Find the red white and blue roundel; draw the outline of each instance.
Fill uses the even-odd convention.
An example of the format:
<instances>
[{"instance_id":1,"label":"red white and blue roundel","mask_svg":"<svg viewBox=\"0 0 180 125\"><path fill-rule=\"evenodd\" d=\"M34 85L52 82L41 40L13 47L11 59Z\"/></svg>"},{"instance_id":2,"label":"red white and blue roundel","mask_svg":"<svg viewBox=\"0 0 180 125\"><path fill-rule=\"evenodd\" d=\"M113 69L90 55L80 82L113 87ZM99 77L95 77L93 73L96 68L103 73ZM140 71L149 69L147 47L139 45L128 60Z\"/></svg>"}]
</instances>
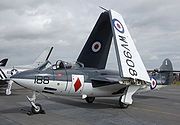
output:
<instances>
[{"instance_id":1,"label":"red white and blue roundel","mask_svg":"<svg viewBox=\"0 0 180 125\"><path fill-rule=\"evenodd\" d=\"M156 89L157 84L157 80L153 77L150 77L151 82L150 87L150 88L152 91L155 87Z\"/></svg>"},{"instance_id":2,"label":"red white and blue roundel","mask_svg":"<svg viewBox=\"0 0 180 125\"><path fill-rule=\"evenodd\" d=\"M112 21L113 25L116 29L118 31L121 33L124 33L124 28L120 21L116 19L113 19Z\"/></svg>"},{"instance_id":3,"label":"red white and blue roundel","mask_svg":"<svg viewBox=\"0 0 180 125\"><path fill-rule=\"evenodd\" d=\"M94 52L98 52L101 48L101 43L98 41L97 41L93 43L92 46L92 51Z\"/></svg>"}]
</instances>

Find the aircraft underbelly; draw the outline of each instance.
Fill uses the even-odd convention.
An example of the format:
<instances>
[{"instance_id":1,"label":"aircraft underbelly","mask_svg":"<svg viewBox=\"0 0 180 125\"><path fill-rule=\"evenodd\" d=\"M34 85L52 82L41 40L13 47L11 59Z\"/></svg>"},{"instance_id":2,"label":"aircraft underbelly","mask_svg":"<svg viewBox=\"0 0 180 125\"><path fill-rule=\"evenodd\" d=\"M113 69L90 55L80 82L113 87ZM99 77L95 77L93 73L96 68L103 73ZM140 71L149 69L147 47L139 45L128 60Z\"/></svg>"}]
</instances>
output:
<instances>
[{"instance_id":1,"label":"aircraft underbelly","mask_svg":"<svg viewBox=\"0 0 180 125\"><path fill-rule=\"evenodd\" d=\"M67 82L59 81L53 81L52 83L47 86L44 86L43 85L41 89L39 88L41 91L45 91L45 92L47 91L54 94L67 96L80 96L84 95L97 97L100 96L98 97L105 96L119 96L119 94L117 94L113 95L114 92L116 92L125 87L125 85L117 84L110 85L94 88L93 89L92 83L84 83L84 85L80 84L78 88L76 88L74 83L70 82L69 81L67 86ZM51 90L49 89L49 90L44 90L45 88L46 87L46 89L48 88L52 88Z\"/></svg>"}]
</instances>

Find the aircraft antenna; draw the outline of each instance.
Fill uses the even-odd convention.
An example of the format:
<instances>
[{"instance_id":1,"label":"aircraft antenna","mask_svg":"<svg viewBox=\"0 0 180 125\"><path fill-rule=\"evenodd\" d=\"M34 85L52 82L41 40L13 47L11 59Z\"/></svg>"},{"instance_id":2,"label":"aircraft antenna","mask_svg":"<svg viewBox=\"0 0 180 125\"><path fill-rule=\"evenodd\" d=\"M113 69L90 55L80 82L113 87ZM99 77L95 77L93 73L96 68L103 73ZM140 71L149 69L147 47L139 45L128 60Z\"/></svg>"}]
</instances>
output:
<instances>
[{"instance_id":1,"label":"aircraft antenna","mask_svg":"<svg viewBox=\"0 0 180 125\"><path fill-rule=\"evenodd\" d=\"M102 10L109 11L107 9L101 6L99 6Z\"/></svg>"}]
</instances>

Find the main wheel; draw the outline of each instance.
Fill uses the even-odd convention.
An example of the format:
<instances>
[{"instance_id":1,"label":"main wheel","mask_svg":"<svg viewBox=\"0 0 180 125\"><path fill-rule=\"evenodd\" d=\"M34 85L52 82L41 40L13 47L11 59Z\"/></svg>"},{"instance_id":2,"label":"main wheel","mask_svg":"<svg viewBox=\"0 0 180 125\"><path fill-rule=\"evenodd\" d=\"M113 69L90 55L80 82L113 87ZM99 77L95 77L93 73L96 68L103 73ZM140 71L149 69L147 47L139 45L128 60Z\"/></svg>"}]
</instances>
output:
<instances>
[{"instance_id":1,"label":"main wheel","mask_svg":"<svg viewBox=\"0 0 180 125\"><path fill-rule=\"evenodd\" d=\"M95 97L86 97L85 99L87 103L93 103L93 102L95 99Z\"/></svg>"},{"instance_id":2,"label":"main wheel","mask_svg":"<svg viewBox=\"0 0 180 125\"><path fill-rule=\"evenodd\" d=\"M38 114L42 112L43 111L41 105L39 104L35 104L37 108L36 110L36 108L32 106L31 109L32 113L34 114Z\"/></svg>"},{"instance_id":3,"label":"main wheel","mask_svg":"<svg viewBox=\"0 0 180 125\"><path fill-rule=\"evenodd\" d=\"M129 105L122 102L121 103L122 95L119 99L119 104L120 108L128 108Z\"/></svg>"}]
</instances>

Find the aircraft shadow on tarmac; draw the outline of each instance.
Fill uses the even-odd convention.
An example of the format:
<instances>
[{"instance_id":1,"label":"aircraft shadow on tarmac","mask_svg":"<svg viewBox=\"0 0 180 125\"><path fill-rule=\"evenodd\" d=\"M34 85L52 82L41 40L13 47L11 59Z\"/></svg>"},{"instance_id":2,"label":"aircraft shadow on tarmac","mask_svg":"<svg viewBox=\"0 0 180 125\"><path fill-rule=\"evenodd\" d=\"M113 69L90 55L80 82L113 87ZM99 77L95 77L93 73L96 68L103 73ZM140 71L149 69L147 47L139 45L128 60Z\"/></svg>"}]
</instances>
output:
<instances>
[{"instance_id":1,"label":"aircraft shadow on tarmac","mask_svg":"<svg viewBox=\"0 0 180 125\"><path fill-rule=\"evenodd\" d=\"M22 95L22 91L24 94L28 94L30 91L30 90L23 88L15 88L17 89L12 89L13 93L9 96L13 96ZM7 96L5 93L5 89L4 88L0 88L0 96Z\"/></svg>"},{"instance_id":2,"label":"aircraft shadow on tarmac","mask_svg":"<svg viewBox=\"0 0 180 125\"><path fill-rule=\"evenodd\" d=\"M56 102L51 104L42 103L47 100L42 100L40 99L38 102L40 101L43 106L44 106L45 110L61 110L61 108L63 109L67 106L63 107L59 106L54 106L57 105L59 104L56 104L55 103L64 104L66 105L73 106L81 108L90 109L121 109L118 104L118 97L117 99L111 98L98 98L93 102L95 103L86 103L86 101L81 99L82 98L76 97L72 97L67 98L61 97L50 97L48 100L54 102ZM21 106L23 107L12 108L1 110L0 109L0 114L19 113L25 114L29 111L31 107L27 106ZM167 99L165 98L160 97L152 96L134 95L134 98L143 99ZM1 95L2 97L2 94Z\"/></svg>"},{"instance_id":3,"label":"aircraft shadow on tarmac","mask_svg":"<svg viewBox=\"0 0 180 125\"><path fill-rule=\"evenodd\" d=\"M110 108L121 109L119 106L118 101L118 97L117 99L111 98L104 98L106 99L99 98L95 99L94 103L86 103L86 101L81 99L81 98L76 97L70 98L72 97L68 98L50 97L52 98L47 99L54 102L63 104L77 107L81 108L94 109L106 109ZM159 99L157 100L162 99L168 99L166 98L154 96L149 96L139 95L135 95L134 98L135 100L135 98L140 99Z\"/></svg>"},{"instance_id":4,"label":"aircraft shadow on tarmac","mask_svg":"<svg viewBox=\"0 0 180 125\"><path fill-rule=\"evenodd\" d=\"M0 96L8 96L4 93L6 92L0 92ZM9 96L16 96L21 94L14 94L14 93Z\"/></svg>"},{"instance_id":5,"label":"aircraft shadow on tarmac","mask_svg":"<svg viewBox=\"0 0 180 125\"><path fill-rule=\"evenodd\" d=\"M76 98L70 99L66 98L52 97L53 98L49 98L49 100L54 102L63 104L77 107L81 108L94 109L99 109L114 108L120 108L118 104L118 100L108 99L98 99L98 98L92 103L86 103L86 101L84 100L79 99L81 98Z\"/></svg>"},{"instance_id":6,"label":"aircraft shadow on tarmac","mask_svg":"<svg viewBox=\"0 0 180 125\"><path fill-rule=\"evenodd\" d=\"M167 99L167 98L155 96L151 96L147 95L149 96L145 95L135 95L132 97L140 99Z\"/></svg>"},{"instance_id":7,"label":"aircraft shadow on tarmac","mask_svg":"<svg viewBox=\"0 0 180 125\"><path fill-rule=\"evenodd\" d=\"M5 114L16 113L20 113L24 114L28 112L27 111L31 110L30 109L28 106L24 106L22 107L12 108L1 110L0 109L0 114Z\"/></svg>"}]
</instances>

